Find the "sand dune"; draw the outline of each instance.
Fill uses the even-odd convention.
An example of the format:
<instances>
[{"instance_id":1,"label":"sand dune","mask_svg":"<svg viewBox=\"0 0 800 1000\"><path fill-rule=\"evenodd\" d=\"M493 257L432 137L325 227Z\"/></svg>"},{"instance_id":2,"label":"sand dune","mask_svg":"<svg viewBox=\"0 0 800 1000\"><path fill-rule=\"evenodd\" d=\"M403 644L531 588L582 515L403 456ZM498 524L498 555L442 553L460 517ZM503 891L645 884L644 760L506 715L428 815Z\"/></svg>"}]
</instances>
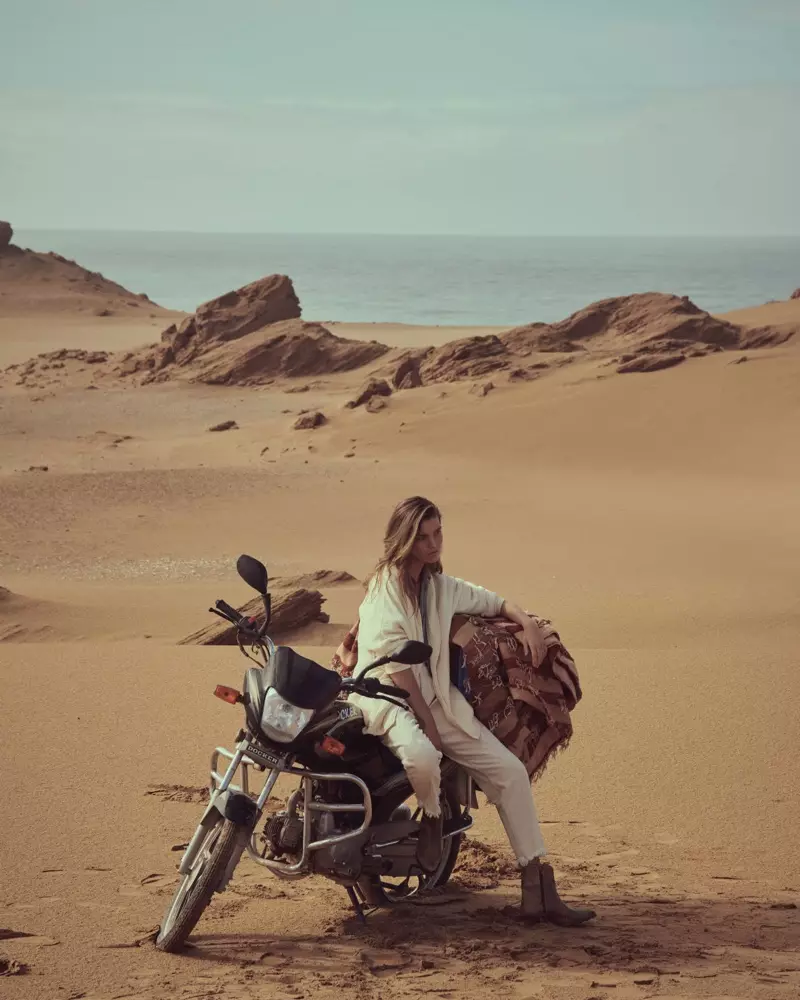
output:
<instances>
[{"instance_id":1,"label":"sand dune","mask_svg":"<svg viewBox=\"0 0 800 1000\"><path fill-rule=\"evenodd\" d=\"M86 269L76 262L55 253L44 253L19 247L13 244L0 246L0 316L38 316L89 313L104 318L120 314L129 317L136 310L168 315L168 311L153 303L145 293L134 293L100 274Z\"/></svg>"},{"instance_id":2,"label":"sand dune","mask_svg":"<svg viewBox=\"0 0 800 1000\"><path fill-rule=\"evenodd\" d=\"M380 413L345 407L370 369L320 376L299 394L288 384L256 389L96 380L89 369L35 388L5 383L0 400L0 581L15 597L0 591L0 741L4 762L0 954L19 974L2 981L14 997L224 997L333 996L355 988L361 997L474 996L477 990L508 998L794 998L800 995L797 768L800 537L797 525L800 337L776 348L714 353L654 374L617 376L607 357L582 351L573 363L543 367L530 382L492 375L496 388L483 398L470 392L472 380L392 392ZM178 639L206 624L215 597L241 605L253 595L234 573L235 558L244 550L262 558L283 584L320 588L330 620L292 638L301 650L325 662L358 608L361 580L379 555L383 526L392 503L413 492L431 495L445 510L446 567L553 618L579 665L585 696L575 714L576 737L535 789L545 833L566 894L597 906L597 924L581 932L518 925L511 912L517 894L496 814L482 807L473 847L448 894L358 927L349 918L343 891L327 882L278 883L243 863L228 893L216 899L183 957L157 954L148 940L175 882L176 846L186 842L197 819L211 748L234 738L239 712L211 697L215 683L238 684L246 662L233 649L178 646ZM795 323L800 305L782 303L725 317L746 328ZM430 331L370 328L368 336L398 351L436 344ZM110 317L85 348L111 350L143 330ZM27 318L58 347L74 346L66 320ZM291 429L301 410L322 410L328 422L309 432ZM357 581L313 580L317 569L345 566ZM237 429L210 434L208 428L228 419ZM333 333L357 339L352 328L334 324Z\"/></svg>"},{"instance_id":3,"label":"sand dune","mask_svg":"<svg viewBox=\"0 0 800 1000\"><path fill-rule=\"evenodd\" d=\"M153 340L166 324L182 315L161 307L142 294L135 294L103 276L57 254L32 251L12 245L0 248L0 367L23 362L35 355L64 348L113 351L129 349Z\"/></svg>"}]
</instances>

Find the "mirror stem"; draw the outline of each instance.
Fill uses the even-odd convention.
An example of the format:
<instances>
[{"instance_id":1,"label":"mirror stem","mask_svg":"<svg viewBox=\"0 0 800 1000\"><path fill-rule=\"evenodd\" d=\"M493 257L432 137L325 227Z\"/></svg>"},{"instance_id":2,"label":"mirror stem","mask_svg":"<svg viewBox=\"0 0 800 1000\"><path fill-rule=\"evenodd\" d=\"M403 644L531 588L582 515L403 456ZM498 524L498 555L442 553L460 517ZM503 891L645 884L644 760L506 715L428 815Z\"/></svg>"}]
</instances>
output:
<instances>
[{"instance_id":1,"label":"mirror stem","mask_svg":"<svg viewBox=\"0 0 800 1000\"><path fill-rule=\"evenodd\" d=\"M390 656L385 656L364 668L355 678L356 681L360 681L367 673L392 661Z\"/></svg>"},{"instance_id":2,"label":"mirror stem","mask_svg":"<svg viewBox=\"0 0 800 1000\"><path fill-rule=\"evenodd\" d=\"M260 635L263 637L266 633L270 623L271 613L271 599L269 593L262 595L265 612L265 618L264 623L260 631Z\"/></svg>"}]
</instances>

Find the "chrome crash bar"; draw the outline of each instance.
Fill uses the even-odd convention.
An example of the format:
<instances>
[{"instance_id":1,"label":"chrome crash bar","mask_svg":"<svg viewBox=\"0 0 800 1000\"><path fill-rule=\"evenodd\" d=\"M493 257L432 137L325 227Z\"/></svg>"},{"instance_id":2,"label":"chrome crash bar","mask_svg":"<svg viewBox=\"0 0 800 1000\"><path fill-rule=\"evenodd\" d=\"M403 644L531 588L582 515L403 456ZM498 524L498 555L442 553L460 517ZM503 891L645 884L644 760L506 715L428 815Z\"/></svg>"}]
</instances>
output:
<instances>
[{"instance_id":1,"label":"chrome crash bar","mask_svg":"<svg viewBox=\"0 0 800 1000\"><path fill-rule=\"evenodd\" d=\"M258 759L261 755L257 748L244 741L234 753L222 747L215 748L211 758L210 781L211 800L217 793L229 790L243 793L254 801L260 815L281 773L301 778L303 789L294 791L287 804L287 812L296 815L296 805L301 796L303 801L303 837L302 850L299 860L294 864L266 859L259 854L254 831L246 847L248 856L255 862L284 877L301 877L306 874L311 853L361 836L367 831L372 819L372 802L368 787L363 780L351 774L316 773L292 766L286 767L279 765L269 768ZM336 814L346 812L364 814L361 824L356 830L311 841L312 814L316 812ZM362 804L326 804L312 801L311 782L316 781L347 781L360 788ZM269 772L258 796L251 792L249 770L252 766ZM220 757L231 761L224 774L220 774L218 769ZM241 785L234 784L232 779L241 765Z\"/></svg>"}]
</instances>

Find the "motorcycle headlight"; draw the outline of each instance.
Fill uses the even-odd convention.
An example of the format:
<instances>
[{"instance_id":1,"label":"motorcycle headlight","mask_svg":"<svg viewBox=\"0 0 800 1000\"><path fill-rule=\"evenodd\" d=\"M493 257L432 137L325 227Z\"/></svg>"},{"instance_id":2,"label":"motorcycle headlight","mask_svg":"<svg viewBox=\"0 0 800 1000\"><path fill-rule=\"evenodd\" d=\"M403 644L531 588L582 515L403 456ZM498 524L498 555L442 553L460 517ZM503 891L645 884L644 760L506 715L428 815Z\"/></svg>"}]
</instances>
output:
<instances>
[{"instance_id":1,"label":"motorcycle headlight","mask_svg":"<svg viewBox=\"0 0 800 1000\"><path fill-rule=\"evenodd\" d=\"M314 710L299 708L282 698L276 689L272 688L266 694L261 719L261 728L266 735L277 742L288 743L293 741L310 722L314 714Z\"/></svg>"}]
</instances>

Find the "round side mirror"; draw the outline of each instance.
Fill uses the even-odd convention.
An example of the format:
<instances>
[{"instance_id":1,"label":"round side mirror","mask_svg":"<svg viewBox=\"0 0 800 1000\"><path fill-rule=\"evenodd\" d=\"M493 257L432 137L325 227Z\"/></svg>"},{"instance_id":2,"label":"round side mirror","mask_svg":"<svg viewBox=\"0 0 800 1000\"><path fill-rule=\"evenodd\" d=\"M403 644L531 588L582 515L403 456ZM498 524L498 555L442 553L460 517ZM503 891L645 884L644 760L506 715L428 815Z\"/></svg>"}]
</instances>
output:
<instances>
[{"instance_id":1,"label":"round side mirror","mask_svg":"<svg viewBox=\"0 0 800 1000\"><path fill-rule=\"evenodd\" d=\"M259 561L248 555L243 554L239 558L236 565L237 571L241 578L252 588L263 596L267 596L268 586L268 575L266 567Z\"/></svg>"}]
</instances>

